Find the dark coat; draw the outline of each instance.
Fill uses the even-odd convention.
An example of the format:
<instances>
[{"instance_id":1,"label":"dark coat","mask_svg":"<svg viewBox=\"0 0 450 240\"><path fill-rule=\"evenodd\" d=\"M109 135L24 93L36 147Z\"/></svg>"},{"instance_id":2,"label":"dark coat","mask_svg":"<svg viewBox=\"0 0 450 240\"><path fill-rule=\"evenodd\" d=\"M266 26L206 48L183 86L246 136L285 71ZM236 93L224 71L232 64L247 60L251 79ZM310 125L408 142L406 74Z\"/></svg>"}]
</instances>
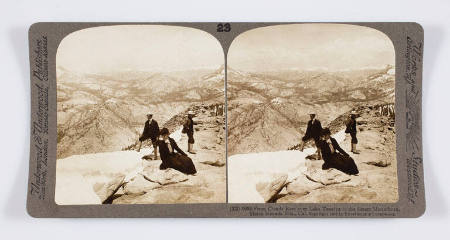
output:
<instances>
[{"instance_id":1,"label":"dark coat","mask_svg":"<svg viewBox=\"0 0 450 240\"><path fill-rule=\"evenodd\" d=\"M354 118L350 118L347 122L346 124L346 128L345 133L355 133L357 132L356 121Z\"/></svg>"},{"instance_id":2,"label":"dark coat","mask_svg":"<svg viewBox=\"0 0 450 240\"><path fill-rule=\"evenodd\" d=\"M160 130L158 124L155 120L154 121L152 118L151 123L148 119L145 123L144 129L142 134L139 140L142 141L149 139L153 140L151 141L156 141L157 137L159 136L159 132Z\"/></svg>"},{"instance_id":3,"label":"dark coat","mask_svg":"<svg viewBox=\"0 0 450 240\"><path fill-rule=\"evenodd\" d=\"M186 133L191 134L195 133L194 132L194 125L196 125L198 124L194 122L193 119L188 117L185 123L186 129Z\"/></svg>"},{"instance_id":4,"label":"dark coat","mask_svg":"<svg viewBox=\"0 0 450 240\"><path fill-rule=\"evenodd\" d=\"M306 141L310 139L314 139L314 141L318 141L319 140L322 129L322 128L321 124L319 120L315 119L314 122L311 120L308 121L307 128L304 136L301 140Z\"/></svg>"},{"instance_id":5,"label":"dark coat","mask_svg":"<svg viewBox=\"0 0 450 240\"><path fill-rule=\"evenodd\" d=\"M188 117L184 125L185 130L188 137L188 143L192 144L195 143L194 136L194 125L198 124L192 120L194 119Z\"/></svg>"},{"instance_id":6,"label":"dark coat","mask_svg":"<svg viewBox=\"0 0 450 240\"><path fill-rule=\"evenodd\" d=\"M334 138L330 138L332 146L336 151L332 152L327 142L322 140L318 140L318 146L322 154L322 158L323 158L325 163L323 164L322 169L334 168L343 172L347 174L353 175L359 173L358 169L353 159L342 149Z\"/></svg>"},{"instance_id":7,"label":"dark coat","mask_svg":"<svg viewBox=\"0 0 450 240\"><path fill-rule=\"evenodd\" d=\"M197 172L193 163L191 159L187 155L187 154L180 149L174 139L169 137L169 142L172 148L172 151L170 151L167 144L162 140L158 140L158 146L162 162L160 169L172 168L177 170L186 174L194 174Z\"/></svg>"}]
</instances>

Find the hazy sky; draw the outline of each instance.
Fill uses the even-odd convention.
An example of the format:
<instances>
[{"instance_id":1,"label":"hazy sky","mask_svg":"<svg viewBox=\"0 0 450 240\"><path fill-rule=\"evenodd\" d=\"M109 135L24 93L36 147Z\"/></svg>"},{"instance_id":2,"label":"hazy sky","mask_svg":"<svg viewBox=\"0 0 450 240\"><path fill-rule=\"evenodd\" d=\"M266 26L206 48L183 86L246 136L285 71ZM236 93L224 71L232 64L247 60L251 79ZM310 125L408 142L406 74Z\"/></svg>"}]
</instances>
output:
<instances>
[{"instance_id":1,"label":"hazy sky","mask_svg":"<svg viewBox=\"0 0 450 240\"><path fill-rule=\"evenodd\" d=\"M224 54L222 48L217 40L207 33L197 29L182 27L154 25L122 25L118 26L94 27L74 32L63 39L57 51L57 66L61 66L70 70L85 73L100 73L112 71L132 70L153 71L176 71L203 68L217 68L224 63Z\"/></svg>"},{"instance_id":2,"label":"hazy sky","mask_svg":"<svg viewBox=\"0 0 450 240\"><path fill-rule=\"evenodd\" d=\"M240 35L233 41L228 53L228 66L245 71L268 71L295 68L302 70L325 69L334 71L385 66L387 64L395 65L395 54L393 44L387 36L377 30L365 27L341 24L292 24L290 25L280 25L260 28L248 31Z\"/></svg>"}]
</instances>

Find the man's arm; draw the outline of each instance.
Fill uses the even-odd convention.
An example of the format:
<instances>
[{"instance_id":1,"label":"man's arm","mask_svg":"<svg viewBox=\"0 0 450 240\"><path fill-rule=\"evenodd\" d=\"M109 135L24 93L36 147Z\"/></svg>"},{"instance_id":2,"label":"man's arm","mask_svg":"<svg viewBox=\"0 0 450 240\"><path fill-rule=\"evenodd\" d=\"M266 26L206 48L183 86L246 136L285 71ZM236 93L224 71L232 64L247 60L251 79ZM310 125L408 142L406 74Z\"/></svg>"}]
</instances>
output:
<instances>
[{"instance_id":1,"label":"man's arm","mask_svg":"<svg viewBox=\"0 0 450 240\"><path fill-rule=\"evenodd\" d=\"M144 135L148 130L149 124L147 124L147 120L144 125L144 128L141 135L141 138L145 136Z\"/></svg>"},{"instance_id":2,"label":"man's arm","mask_svg":"<svg viewBox=\"0 0 450 240\"><path fill-rule=\"evenodd\" d=\"M350 128L351 121L347 119L345 122L346 127L345 132L346 133L350 133L351 129L350 131L351 126Z\"/></svg>"},{"instance_id":3,"label":"man's arm","mask_svg":"<svg viewBox=\"0 0 450 240\"><path fill-rule=\"evenodd\" d=\"M302 139L303 141L307 141L310 137L311 127L309 123L308 121L308 123L307 128L305 133Z\"/></svg>"},{"instance_id":4,"label":"man's arm","mask_svg":"<svg viewBox=\"0 0 450 240\"><path fill-rule=\"evenodd\" d=\"M157 130L156 135L157 136L159 136L160 129L158 124L155 120L155 129Z\"/></svg>"}]
</instances>

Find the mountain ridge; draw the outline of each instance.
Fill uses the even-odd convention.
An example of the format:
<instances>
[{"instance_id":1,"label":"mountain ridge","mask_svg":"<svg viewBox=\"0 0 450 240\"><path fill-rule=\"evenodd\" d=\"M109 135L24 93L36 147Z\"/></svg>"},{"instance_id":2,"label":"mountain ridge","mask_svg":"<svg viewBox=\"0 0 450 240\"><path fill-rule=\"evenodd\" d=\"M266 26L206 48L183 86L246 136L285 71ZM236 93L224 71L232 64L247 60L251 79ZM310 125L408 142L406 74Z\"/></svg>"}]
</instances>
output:
<instances>
[{"instance_id":1,"label":"mountain ridge","mask_svg":"<svg viewBox=\"0 0 450 240\"><path fill-rule=\"evenodd\" d=\"M59 67L59 76L57 80L57 158L62 158L72 155L99 152L116 151L136 141L142 130L148 112L153 112L154 118L162 125L172 117L185 111L193 105L208 104L218 104L224 102L224 82L223 69L192 71L186 76L182 72L168 73L142 72L122 72L116 75L112 72L108 75L75 73ZM187 86L186 81L192 83Z\"/></svg>"},{"instance_id":2,"label":"mountain ridge","mask_svg":"<svg viewBox=\"0 0 450 240\"><path fill-rule=\"evenodd\" d=\"M328 125L333 119L358 105L365 104L386 104L394 102L394 96L395 74L393 66L388 65L384 68L378 69L366 69L354 72L334 73L328 72L324 73L314 72L312 76L310 72L303 72L299 75L291 74L299 71L280 72L277 76L274 72L270 75L236 72L229 68L228 75L227 97L228 101L229 155L261 151L273 151L286 149L295 142L300 142L311 112L315 112L322 125Z\"/></svg>"}]
</instances>

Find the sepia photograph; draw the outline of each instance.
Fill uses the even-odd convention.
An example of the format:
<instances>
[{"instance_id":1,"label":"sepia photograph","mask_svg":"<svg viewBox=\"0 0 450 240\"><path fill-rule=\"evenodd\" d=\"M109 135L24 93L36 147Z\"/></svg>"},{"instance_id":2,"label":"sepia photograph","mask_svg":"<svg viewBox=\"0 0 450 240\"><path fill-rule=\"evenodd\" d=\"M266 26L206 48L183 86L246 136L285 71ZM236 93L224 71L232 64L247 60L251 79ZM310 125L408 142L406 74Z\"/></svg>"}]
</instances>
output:
<instances>
[{"instance_id":1,"label":"sepia photograph","mask_svg":"<svg viewBox=\"0 0 450 240\"><path fill-rule=\"evenodd\" d=\"M241 34L234 39L229 49L227 57L227 111L228 202L235 203L393 203L398 202L398 190L395 123L395 53L392 41L382 32L368 27L344 24L287 24L252 29Z\"/></svg>"},{"instance_id":2,"label":"sepia photograph","mask_svg":"<svg viewBox=\"0 0 450 240\"><path fill-rule=\"evenodd\" d=\"M72 240L142 238L231 240L235 238L286 239L296 236L318 240L364 238L368 240L437 238L450 234L450 192L448 187L450 162L445 151L448 131L441 121L450 118L450 109L444 104L450 101L450 69L446 60L450 57L450 23L448 16L450 1L435 0L427 1L233 1L105 1L6 1L4 6L0 49L3 57L2 119L4 171L1 175L4 188L0 225L5 239L57 239Z\"/></svg>"},{"instance_id":3,"label":"sepia photograph","mask_svg":"<svg viewBox=\"0 0 450 240\"><path fill-rule=\"evenodd\" d=\"M58 205L113 204L226 203L226 192L224 55L221 45L212 35L195 28L158 25L114 25L88 28L71 33L62 40L58 48L56 57L57 77L57 158L55 201Z\"/></svg>"}]
</instances>

